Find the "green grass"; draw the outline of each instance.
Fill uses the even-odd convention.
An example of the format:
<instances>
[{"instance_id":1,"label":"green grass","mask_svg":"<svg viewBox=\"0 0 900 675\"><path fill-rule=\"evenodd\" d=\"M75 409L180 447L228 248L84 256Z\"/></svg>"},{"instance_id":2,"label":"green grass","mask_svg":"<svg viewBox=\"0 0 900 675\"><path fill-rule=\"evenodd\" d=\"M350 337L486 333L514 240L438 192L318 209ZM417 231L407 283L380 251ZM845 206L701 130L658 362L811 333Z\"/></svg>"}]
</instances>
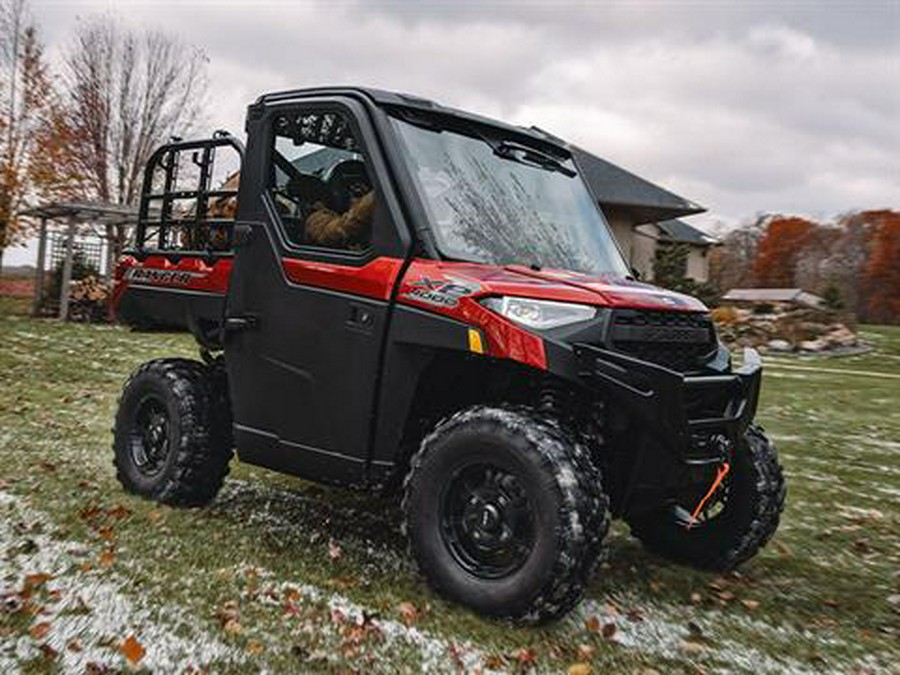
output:
<instances>
[{"instance_id":1,"label":"green grass","mask_svg":"<svg viewBox=\"0 0 900 675\"><path fill-rule=\"evenodd\" d=\"M618 525L609 539L610 553L584 604L572 617L546 628L530 629L484 620L431 594L408 560L395 505L383 497L333 490L236 463L220 497L206 509L172 510L124 494L112 470L109 431L120 386L130 370L151 357L195 354L193 341L182 335L132 333L120 327L75 325L26 319L20 307L0 298L0 497L0 595L0 602L21 598L25 575L52 571L55 576L29 596L26 608L0 606L0 664L43 673L96 659L120 668L125 663L117 647L133 634L160 669L183 669L187 661L228 672L307 670L383 672L455 669L455 659L471 667L476 659L497 670L565 671L573 662L591 662L595 672L630 672L648 667L661 672L777 672L787 670L850 672L859 667L889 673L900 660L900 613L887 598L900 592L900 380L854 374L858 371L900 375L900 328L863 327L876 352L846 359L774 361L765 378L760 420L779 446L789 483L788 505L776 540L737 574L723 579L669 564L646 553ZM585 629L585 620L596 613L617 627L611 640ZM343 618L345 600L378 620ZM429 641L424 647L404 625L405 618ZM31 635L42 620L51 623L47 635ZM411 603L418 615L404 618L403 603ZM228 617L236 618L240 631L224 629ZM65 648L75 634L83 652ZM48 643L59 655L38 651ZM818 367L855 373L817 372Z\"/></svg>"}]
</instances>

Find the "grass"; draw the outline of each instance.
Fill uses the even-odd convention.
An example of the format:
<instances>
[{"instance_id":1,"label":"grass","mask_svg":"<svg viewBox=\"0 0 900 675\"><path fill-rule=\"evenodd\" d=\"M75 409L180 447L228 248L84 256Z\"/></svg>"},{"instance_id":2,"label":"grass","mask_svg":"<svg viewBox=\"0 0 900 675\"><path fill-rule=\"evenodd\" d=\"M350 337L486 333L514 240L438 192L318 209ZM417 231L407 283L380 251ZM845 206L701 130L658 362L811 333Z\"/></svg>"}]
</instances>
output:
<instances>
[{"instance_id":1,"label":"grass","mask_svg":"<svg viewBox=\"0 0 900 675\"><path fill-rule=\"evenodd\" d=\"M569 618L546 628L530 629L482 619L431 594L407 558L395 504L383 497L329 489L236 463L222 493L208 509L175 510L125 495L113 476L109 432L119 388L130 370L151 357L195 354L193 343L183 335L132 333L120 327L75 325L27 319L22 302L0 301L0 670L50 672L126 666L129 635L144 653L132 660L140 667L182 671L191 665L221 672L346 671L377 672L481 670L562 672L575 663L590 664L595 672L896 672L900 651L900 473L900 380L858 373L900 374L900 328L865 327L865 337L877 347L873 353L840 359L773 361L767 370L759 419L778 444L789 483L788 505L776 540L737 574L721 578L669 564L646 553L617 525L609 539L609 556L582 606Z\"/></svg>"}]
</instances>

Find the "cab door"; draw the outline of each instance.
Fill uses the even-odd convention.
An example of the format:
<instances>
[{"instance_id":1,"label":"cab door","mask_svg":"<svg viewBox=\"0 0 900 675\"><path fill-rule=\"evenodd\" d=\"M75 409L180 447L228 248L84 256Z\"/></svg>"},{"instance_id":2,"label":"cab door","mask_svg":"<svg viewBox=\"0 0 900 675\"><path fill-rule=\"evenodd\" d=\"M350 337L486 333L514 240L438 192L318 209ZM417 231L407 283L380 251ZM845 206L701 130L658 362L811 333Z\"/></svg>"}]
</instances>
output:
<instances>
[{"instance_id":1,"label":"cab door","mask_svg":"<svg viewBox=\"0 0 900 675\"><path fill-rule=\"evenodd\" d=\"M237 449L241 460L320 481L342 484L364 483L381 359L392 294L409 244L390 185L379 178L387 175L363 104L350 99L332 98L252 109L248 122L248 146L240 188L236 249L224 320L225 351Z\"/></svg>"}]
</instances>

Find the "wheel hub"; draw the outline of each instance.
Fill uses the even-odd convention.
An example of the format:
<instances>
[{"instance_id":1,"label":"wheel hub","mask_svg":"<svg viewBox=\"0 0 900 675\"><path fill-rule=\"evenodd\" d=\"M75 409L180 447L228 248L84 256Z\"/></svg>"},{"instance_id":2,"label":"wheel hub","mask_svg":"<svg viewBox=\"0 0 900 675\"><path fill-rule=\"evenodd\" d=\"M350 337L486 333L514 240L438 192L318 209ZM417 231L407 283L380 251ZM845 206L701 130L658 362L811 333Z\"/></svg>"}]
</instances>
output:
<instances>
[{"instance_id":1,"label":"wheel hub","mask_svg":"<svg viewBox=\"0 0 900 675\"><path fill-rule=\"evenodd\" d=\"M534 521L524 489L513 475L491 465L479 464L466 467L452 477L442 500L442 535L450 551L460 565L478 577L496 578L508 575L523 565L534 543Z\"/></svg>"},{"instance_id":2,"label":"wheel hub","mask_svg":"<svg viewBox=\"0 0 900 675\"><path fill-rule=\"evenodd\" d=\"M160 472L167 461L169 451L169 418L163 403L154 396L148 396L138 405L133 421L130 435L130 446L132 459L135 466L143 475L152 476Z\"/></svg>"}]
</instances>

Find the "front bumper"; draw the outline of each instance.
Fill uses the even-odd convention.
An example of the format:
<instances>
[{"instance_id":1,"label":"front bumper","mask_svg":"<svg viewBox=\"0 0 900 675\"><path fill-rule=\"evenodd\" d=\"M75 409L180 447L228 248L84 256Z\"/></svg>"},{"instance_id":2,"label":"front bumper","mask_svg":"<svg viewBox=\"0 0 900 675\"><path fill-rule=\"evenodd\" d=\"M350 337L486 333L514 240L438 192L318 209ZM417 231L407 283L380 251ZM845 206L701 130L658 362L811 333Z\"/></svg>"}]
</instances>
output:
<instances>
[{"instance_id":1,"label":"front bumper","mask_svg":"<svg viewBox=\"0 0 900 675\"><path fill-rule=\"evenodd\" d=\"M722 462L723 440L733 449L755 415L759 397L762 369L760 357L755 350L747 348L744 353L744 364L733 372L718 374L688 375L617 352L585 344L575 344L574 349L580 377L590 384L606 391L612 401L621 406L661 443L673 450L678 458L691 465Z\"/></svg>"}]
</instances>

